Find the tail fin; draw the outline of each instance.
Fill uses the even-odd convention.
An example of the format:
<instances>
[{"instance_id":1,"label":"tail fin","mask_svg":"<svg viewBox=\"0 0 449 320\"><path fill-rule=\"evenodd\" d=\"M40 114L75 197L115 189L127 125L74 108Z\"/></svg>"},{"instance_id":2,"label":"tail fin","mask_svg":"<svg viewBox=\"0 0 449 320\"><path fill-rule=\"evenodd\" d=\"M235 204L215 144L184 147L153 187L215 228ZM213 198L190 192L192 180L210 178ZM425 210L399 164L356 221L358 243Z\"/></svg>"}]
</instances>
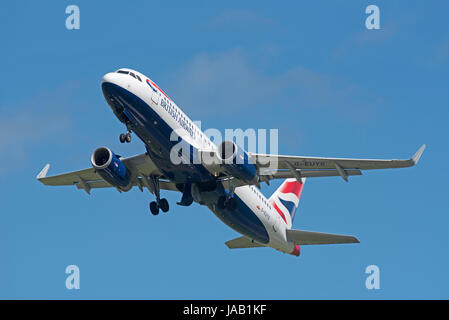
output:
<instances>
[{"instance_id":1,"label":"tail fin","mask_svg":"<svg viewBox=\"0 0 449 320\"><path fill-rule=\"evenodd\" d=\"M295 213L299 203L306 178L301 178L302 183L298 182L296 179L292 178L293 179L286 179L276 191L272 195L269 199L270 202L273 206L278 212L287 224L288 228L292 228L292 223L294 219Z\"/></svg>"}]
</instances>

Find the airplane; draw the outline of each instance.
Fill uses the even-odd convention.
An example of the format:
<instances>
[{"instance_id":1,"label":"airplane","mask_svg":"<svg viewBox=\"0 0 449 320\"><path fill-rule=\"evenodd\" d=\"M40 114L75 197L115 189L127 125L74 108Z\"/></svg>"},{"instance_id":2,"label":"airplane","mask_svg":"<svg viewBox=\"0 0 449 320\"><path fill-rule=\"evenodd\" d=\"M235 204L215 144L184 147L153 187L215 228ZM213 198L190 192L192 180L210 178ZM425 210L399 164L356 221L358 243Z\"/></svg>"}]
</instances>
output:
<instances>
[{"instance_id":1,"label":"airplane","mask_svg":"<svg viewBox=\"0 0 449 320\"><path fill-rule=\"evenodd\" d=\"M146 153L128 157L121 157L106 147L99 147L91 154L91 168L47 177L50 165L46 165L36 177L43 185L56 186L73 185L89 194L96 188L114 188L121 192L126 192L137 186L142 192L145 187L156 197L149 205L152 215L158 215L160 210L164 213L170 211L167 199L161 197L161 189L181 192L180 206L190 206L193 202L207 206L223 223L242 235L225 243L230 249L243 248L268 247L299 257L302 245L359 243L357 237L292 229L292 225L305 183L307 178L340 176L346 183L349 176L361 175L363 170L410 167L416 165L425 149L425 144L408 160L386 160L310 157L252 153L244 150L233 141L224 141L216 146L155 82L140 72L127 68L121 68L116 71L105 74L101 81L102 92L107 103L115 115L126 127L126 133L121 133L119 137L121 143L130 143L132 132L145 144ZM269 184L272 179L286 179L268 200L259 189L261 181ZM174 153L182 160L191 160L193 155L198 161L173 161ZM188 147L175 150L180 143ZM268 165L275 162L275 167Z\"/></svg>"}]
</instances>

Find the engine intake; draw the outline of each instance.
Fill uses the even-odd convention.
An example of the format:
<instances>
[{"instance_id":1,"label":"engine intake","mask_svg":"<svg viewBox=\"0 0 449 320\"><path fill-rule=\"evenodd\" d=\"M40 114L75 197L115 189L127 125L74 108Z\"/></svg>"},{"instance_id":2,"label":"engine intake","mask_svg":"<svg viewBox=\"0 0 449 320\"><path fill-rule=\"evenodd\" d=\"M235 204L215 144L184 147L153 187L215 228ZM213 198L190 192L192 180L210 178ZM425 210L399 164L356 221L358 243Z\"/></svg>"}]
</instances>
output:
<instances>
[{"instance_id":1,"label":"engine intake","mask_svg":"<svg viewBox=\"0 0 449 320\"><path fill-rule=\"evenodd\" d=\"M102 178L113 186L119 188L124 191L128 191L131 187L130 182L130 176L129 172L126 167L116 154L113 153L109 148L105 147L100 147L95 150L92 154L91 159L91 163L93 167L96 171Z\"/></svg>"},{"instance_id":2,"label":"engine intake","mask_svg":"<svg viewBox=\"0 0 449 320\"><path fill-rule=\"evenodd\" d=\"M233 176L238 179L243 181L249 184L255 184L258 180L257 169L247 153L232 141L224 141L218 146L217 153L218 157L222 162L221 166L226 173Z\"/></svg>"}]
</instances>

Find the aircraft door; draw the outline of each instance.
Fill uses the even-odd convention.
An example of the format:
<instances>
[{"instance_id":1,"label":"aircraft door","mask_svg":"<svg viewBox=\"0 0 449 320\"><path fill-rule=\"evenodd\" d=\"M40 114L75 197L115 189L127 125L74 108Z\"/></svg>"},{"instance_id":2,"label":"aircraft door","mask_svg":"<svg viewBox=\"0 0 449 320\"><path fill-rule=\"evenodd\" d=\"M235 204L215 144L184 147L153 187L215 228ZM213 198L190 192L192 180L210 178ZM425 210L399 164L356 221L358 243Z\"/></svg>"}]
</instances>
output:
<instances>
[{"instance_id":1,"label":"aircraft door","mask_svg":"<svg viewBox=\"0 0 449 320\"><path fill-rule=\"evenodd\" d=\"M152 96L151 98L153 102L157 105L159 104L160 96L158 92L153 90Z\"/></svg>"}]
</instances>

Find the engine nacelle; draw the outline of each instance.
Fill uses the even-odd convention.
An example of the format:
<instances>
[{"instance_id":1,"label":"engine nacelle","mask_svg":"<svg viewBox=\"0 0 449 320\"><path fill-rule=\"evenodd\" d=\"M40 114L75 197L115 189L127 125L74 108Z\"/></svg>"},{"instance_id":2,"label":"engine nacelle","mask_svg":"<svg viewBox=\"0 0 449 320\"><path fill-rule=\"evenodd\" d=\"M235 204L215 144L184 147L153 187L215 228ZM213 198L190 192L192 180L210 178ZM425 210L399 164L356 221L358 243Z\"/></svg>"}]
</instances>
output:
<instances>
[{"instance_id":1,"label":"engine nacelle","mask_svg":"<svg viewBox=\"0 0 449 320\"><path fill-rule=\"evenodd\" d=\"M119 188L124 191L128 191L131 187L130 182L130 176L129 172L126 167L120 159L108 148L104 147L100 147L95 150L92 154L91 158L91 162L93 167L96 171L102 178L113 186Z\"/></svg>"},{"instance_id":2,"label":"engine nacelle","mask_svg":"<svg viewBox=\"0 0 449 320\"><path fill-rule=\"evenodd\" d=\"M233 142L231 141L224 141L218 146L217 151L218 158L222 161L221 165L224 171L228 174L233 176L238 179L243 181L249 184L255 184L258 180L258 176L256 167L252 161L247 153Z\"/></svg>"}]
</instances>

